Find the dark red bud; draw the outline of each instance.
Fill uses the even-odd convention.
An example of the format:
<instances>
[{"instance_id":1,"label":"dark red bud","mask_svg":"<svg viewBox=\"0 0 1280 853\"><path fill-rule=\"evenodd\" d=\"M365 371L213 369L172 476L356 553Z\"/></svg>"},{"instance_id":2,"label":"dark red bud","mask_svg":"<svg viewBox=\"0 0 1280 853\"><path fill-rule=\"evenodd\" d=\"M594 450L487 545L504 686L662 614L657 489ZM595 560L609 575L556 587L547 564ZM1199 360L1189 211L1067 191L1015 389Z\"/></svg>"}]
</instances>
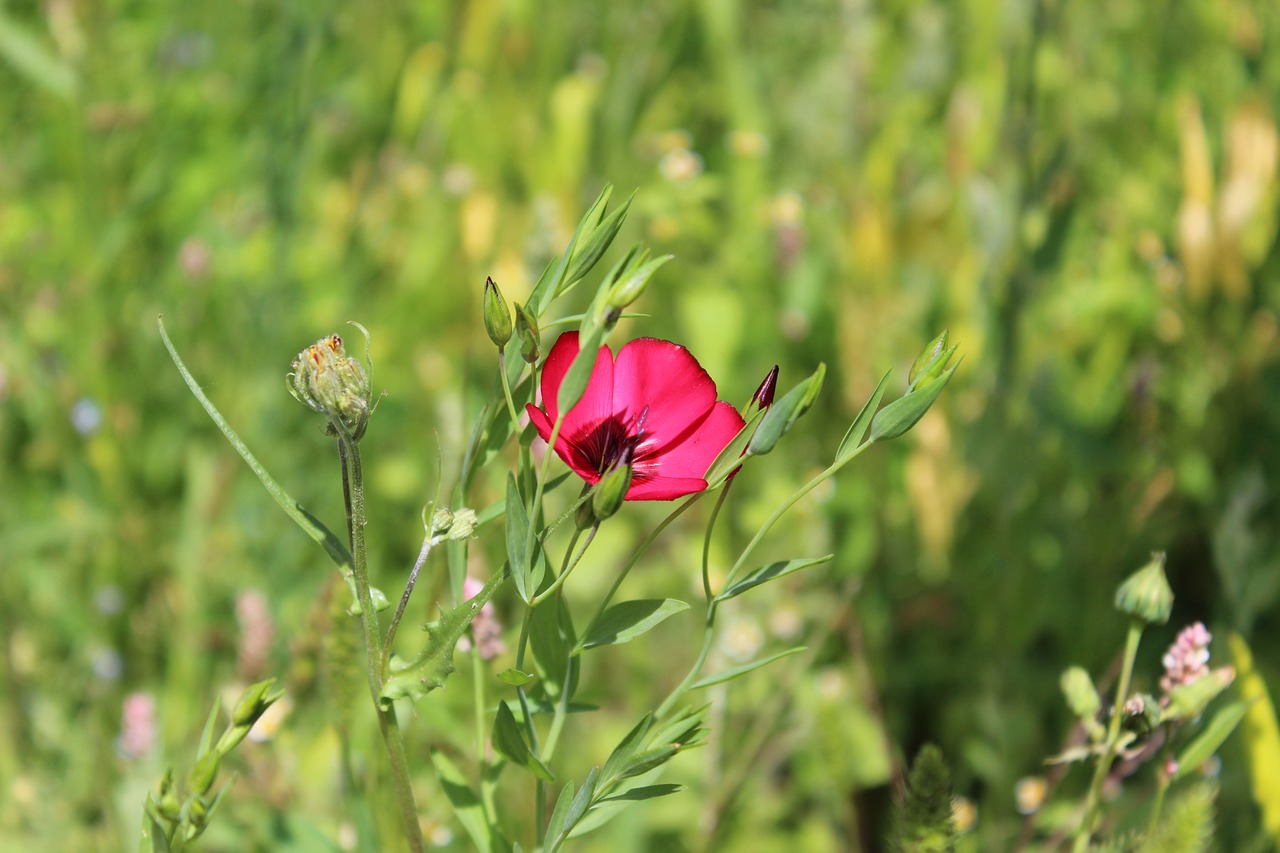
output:
<instances>
[{"instance_id":1,"label":"dark red bud","mask_svg":"<svg viewBox=\"0 0 1280 853\"><path fill-rule=\"evenodd\" d=\"M765 409L772 405L776 389L779 367L775 365L754 393L751 403L756 405L760 409Z\"/></svg>"}]
</instances>

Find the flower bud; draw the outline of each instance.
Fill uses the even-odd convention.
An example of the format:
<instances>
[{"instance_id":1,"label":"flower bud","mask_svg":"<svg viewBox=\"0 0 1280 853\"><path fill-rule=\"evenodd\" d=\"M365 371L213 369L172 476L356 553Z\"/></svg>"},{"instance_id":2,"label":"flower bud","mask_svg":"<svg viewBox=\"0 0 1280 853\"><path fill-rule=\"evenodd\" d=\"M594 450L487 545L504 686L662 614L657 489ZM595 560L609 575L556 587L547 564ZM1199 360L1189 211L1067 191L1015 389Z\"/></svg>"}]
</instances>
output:
<instances>
[{"instance_id":1,"label":"flower bud","mask_svg":"<svg viewBox=\"0 0 1280 853\"><path fill-rule=\"evenodd\" d=\"M823 385L825 374L825 364L820 363L816 371L794 387L775 404L769 408L752 437L747 449L748 455L759 456L764 455L772 450L780 439L811 407Z\"/></svg>"},{"instance_id":2,"label":"flower bud","mask_svg":"<svg viewBox=\"0 0 1280 853\"><path fill-rule=\"evenodd\" d=\"M1161 718L1160 707L1156 700L1148 694L1135 694L1125 701L1121 708L1122 719L1121 724L1125 731L1131 732L1139 738L1143 738L1148 735L1160 724Z\"/></svg>"},{"instance_id":3,"label":"flower bud","mask_svg":"<svg viewBox=\"0 0 1280 853\"><path fill-rule=\"evenodd\" d=\"M232 722L237 727L250 728L266 710L283 695L283 691L270 694L275 679L269 679L257 683L248 688L237 703L231 715Z\"/></svg>"},{"instance_id":4,"label":"flower bud","mask_svg":"<svg viewBox=\"0 0 1280 853\"><path fill-rule=\"evenodd\" d=\"M511 313L500 291L492 278L488 276L484 288L483 317L486 331L491 340L500 351L504 350L511 338L513 331Z\"/></svg>"},{"instance_id":5,"label":"flower bud","mask_svg":"<svg viewBox=\"0 0 1280 853\"><path fill-rule=\"evenodd\" d=\"M215 750L204 755L190 772L187 781L187 787L190 792L199 795L204 795L211 788L218 771L222 755Z\"/></svg>"},{"instance_id":6,"label":"flower bud","mask_svg":"<svg viewBox=\"0 0 1280 853\"><path fill-rule=\"evenodd\" d=\"M289 390L294 397L315 411L325 414L332 422L337 421L357 441L363 433L370 410L371 387L365 371L358 361L346 354L341 338L335 334L318 341L301 352L293 362L293 372L288 374Z\"/></svg>"},{"instance_id":7,"label":"flower bud","mask_svg":"<svg viewBox=\"0 0 1280 853\"><path fill-rule=\"evenodd\" d=\"M747 412L767 409L773 404L774 400L779 372L779 366L775 365L767 375L754 393L746 408Z\"/></svg>"},{"instance_id":8,"label":"flower bud","mask_svg":"<svg viewBox=\"0 0 1280 853\"><path fill-rule=\"evenodd\" d=\"M1149 624L1162 624L1168 621L1172 609L1173 595L1163 569L1165 558L1164 553L1155 553L1148 564L1128 577L1118 589L1115 598L1115 606L1120 611Z\"/></svg>"},{"instance_id":9,"label":"flower bud","mask_svg":"<svg viewBox=\"0 0 1280 853\"><path fill-rule=\"evenodd\" d=\"M920 382L928 381L922 374L940 364L944 366L949 357L945 359L940 357L946 348L948 333L945 329L941 334L928 344L913 363L908 375L908 386L909 390Z\"/></svg>"},{"instance_id":10,"label":"flower bud","mask_svg":"<svg viewBox=\"0 0 1280 853\"><path fill-rule=\"evenodd\" d=\"M469 508L460 508L454 511L441 507L436 509L433 515L429 535L434 539L446 539L456 541L465 540L472 536L477 525L477 517L475 511Z\"/></svg>"},{"instance_id":11,"label":"flower bud","mask_svg":"<svg viewBox=\"0 0 1280 853\"><path fill-rule=\"evenodd\" d=\"M521 356L526 363L535 364L541 356L541 351L538 326L536 318L523 306L516 304L515 334L519 340Z\"/></svg>"},{"instance_id":12,"label":"flower bud","mask_svg":"<svg viewBox=\"0 0 1280 853\"><path fill-rule=\"evenodd\" d=\"M595 486L591 501L592 512L596 522L600 522L614 515L621 507L630 488L633 474L633 448L628 448L613 468L606 472Z\"/></svg>"}]
</instances>

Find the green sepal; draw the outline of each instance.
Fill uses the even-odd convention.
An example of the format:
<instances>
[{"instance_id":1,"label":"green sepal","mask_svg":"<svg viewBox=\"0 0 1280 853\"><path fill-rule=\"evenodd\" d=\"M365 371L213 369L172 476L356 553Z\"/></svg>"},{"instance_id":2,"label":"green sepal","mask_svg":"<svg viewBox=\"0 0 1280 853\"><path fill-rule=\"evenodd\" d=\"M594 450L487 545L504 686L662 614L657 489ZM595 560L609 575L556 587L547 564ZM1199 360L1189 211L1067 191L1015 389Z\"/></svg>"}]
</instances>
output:
<instances>
[{"instance_id":1,"label":"green sepal","mask_svg":"<svg viewBox=\"0 0 1280 853\"><path fill-rule=\"evenodd\" d=\"M645 633L671 616L689 609L689 603L674 599L645 599L624 602L610 607L602 614L588 635L584 637L573 654L598 646L625 643Z\"/></svg>"},{"instance_id":2,"label":"green sepal","mask_svg":"<svg viewBox=\"0 0 1280 853\"><path fill-rule=\"evenodd\" d=\"M458 641L479 611L493 596L510 573L505 567L501 572L495 573L476 596L444 613L439 620L424 626L429 638L415 660L399 669L387 678L379 697L383 709L389 709L395 700L405 698L415 701L434 689L443 686L447 678L454 670L453 657Z\"/></svg>"},{"instance_id":3,"label":"green sepal","mask_svg":"<svg viewBox=\"0 0 1280 853\"><path fill-rule=\"evenodd\" d=\"M816 558L802 558L785 561L778 561L759 567L740 580L736 581L716 595L714 601L721 602L731 599L755 587L788 575L797 571L830 561L834 555L830 554Z\"/></svg>"}]
</instances>

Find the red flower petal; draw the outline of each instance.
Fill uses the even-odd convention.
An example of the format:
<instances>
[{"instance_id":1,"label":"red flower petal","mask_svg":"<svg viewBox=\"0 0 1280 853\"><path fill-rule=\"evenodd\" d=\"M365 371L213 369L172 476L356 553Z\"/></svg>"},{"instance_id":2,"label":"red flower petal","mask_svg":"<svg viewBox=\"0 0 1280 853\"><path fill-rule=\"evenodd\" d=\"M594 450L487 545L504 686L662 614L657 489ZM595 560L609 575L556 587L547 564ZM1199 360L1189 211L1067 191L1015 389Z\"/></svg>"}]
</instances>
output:
<instances>
[{"instance_id":1,"label":"red flower petal","mask_svg":"<svg viewBox=\"0 0 1280 853\"><path fill-rule=\"evenodd\" d=\"M715 404L711 412L685 440L669 446L654 456L652 460L659 477L672 477L676 478L703 477L714 460L746 423L730 403L720 401Z\"/></svg>"},{"instance_id":2,"label":"red flower petal","mask_svg":"<svg viewBox=\"0 0 1280 853\"><path fill-rule=\"evenodd\" d=\"M634 483L628 491L625 499L629 501L638 500L673 500L705 489L707 485L706 480L701 478L682 478L664 477L660 476L643 482Z\"/></svg>"},{"instance_id":3,"label":"red flower petal","mask_svg":"<svg viewBox=\"0 0 1280 853\"><path fill-rule=\"evenodd\" d=\"M669 445L687 438L710 411L716 401L715 383L687 349L672 342L641 337L624 345L618 354L614 372L613 407L630 429L641 428L643 433L636 455L660 454Z\"/></svg>"}]
</instances>

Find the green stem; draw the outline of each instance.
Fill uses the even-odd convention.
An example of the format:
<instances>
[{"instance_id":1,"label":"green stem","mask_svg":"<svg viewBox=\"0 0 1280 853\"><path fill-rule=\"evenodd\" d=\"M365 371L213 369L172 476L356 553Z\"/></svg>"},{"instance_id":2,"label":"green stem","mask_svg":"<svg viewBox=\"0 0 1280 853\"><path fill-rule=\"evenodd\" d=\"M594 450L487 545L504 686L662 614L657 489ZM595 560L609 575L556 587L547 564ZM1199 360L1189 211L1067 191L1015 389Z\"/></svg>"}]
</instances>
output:
<instances>
[{"instance_id":1,"label":"green stem","mask_svg":"<svg viewBox=\"0 0 1280 853\"><path fill-rule=\"evenodd\" d=\"M617 591L629 573L652 544L665 529L669 525L702 497L706 492L700 492L692 495L675 510L660 522L633 553L627 564L622 569L599 605L594 616L581 636L589 636Z\"/></svg>"},{"instance_id":2,"label":"green stem","mask_svg":"<svg viewBox=\"0 0 1280 853\"><path fill-rule=\"evenodd\" d=\"M413 591L420 573L431 550L437 542L428 532L399 602L388 629L383 648L381 667L380 671L386 672L394 640L405 609Z\"/></svg>"},{"instance_id":3,"label":"green stem","mask_svg":"<svg viewBox=\"0 0 1280 853\"><path fill-rule=\"evenodd\" d=\"M552 583L543 591L534 595L529 605L531 609L535 607L541 602L547 600L558 592L573 569L578 565L594 538L599 528L599 522L596 522L589 530L585 540L577 551L570 556L571 551L566 551L566 557L562 570ZM575 532L570 544L570 550L581 534L581 530Z\"/></svg>"},{"instance_id":4,"label":"green stem","mask_svg":"<svg viewBox=\"0 0 1280 853\"><path fill-rule=\"evenodd\" d=\"M1146 834L1148 841L1153 837L1156 831L1167 791L1171 781L1169 774L1162 767L1158 772L1157 790L1152 807Z\"/></svg>"},{"instance_id":5,"label":"green stem","mask_svg":"<svg viewBox=\"0 0 1280 853\"><path fill-rule=\"evenodd\" d=\"M1073 846L1074 853L1083 853L1088 847L1090 839L1099 822L1101 793L1110 769L1121 733L1122 707L1128 694L1138 646L1144 625L1138 619L1130 619L1117 691L1113 701L1107 735L1102 753L1099 758L1091 784L1087 794L1083 818L1076 834Z\"/></svg>"},{"instance_id":6,"label":"green stem","mask_svg":"<svg viewBox=\"0 0 1280 853\"><path fill-rule=\"evenodd\" d=\"M500 349L498 354L499 360L499 371L507 409L512 422L513 432L518 439L521 430L519 422L519 416L515 407L509 379L507 373L505 355L505 350Z\"/></svg>"},{"instance_id":7,"label":"green stem","mask_svg":"<svg viewBox=\"0 0 1280 853\"><path fill-rule=\"evenodd\" d=\"M353 578L357 593L366 649L369 684L381 735L386 747L405 838L414 853L425 853L426 845L418 819L404 744L392 709L382 710L380 695L384 680L383 650L377 616L370 591L365 534L366 518L365 513L362 462L358 446L344 428L335 421L341 456L344 460L344 476L349 465L349 508Z\"/></svg>"}]
</instances>

